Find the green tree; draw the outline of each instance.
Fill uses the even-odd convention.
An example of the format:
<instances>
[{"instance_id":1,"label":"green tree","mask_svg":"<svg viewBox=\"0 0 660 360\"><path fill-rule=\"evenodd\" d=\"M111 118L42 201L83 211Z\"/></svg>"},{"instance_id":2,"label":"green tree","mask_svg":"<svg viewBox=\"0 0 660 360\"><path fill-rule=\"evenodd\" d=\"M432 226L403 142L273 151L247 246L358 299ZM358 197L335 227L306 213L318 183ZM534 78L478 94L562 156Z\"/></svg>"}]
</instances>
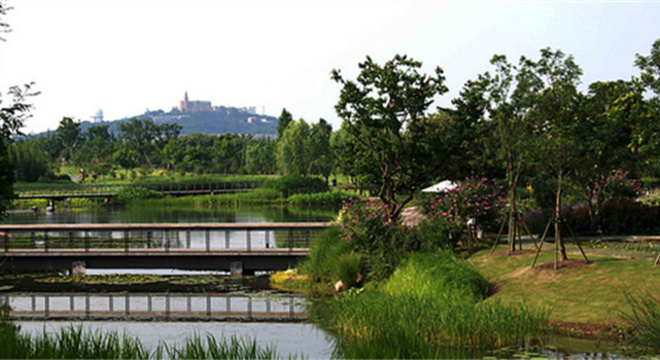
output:
<instances>
[{"instance_id":1,"label":"green tree","mask_svg":"<svg viewBox=\"0 0 660 360\"><path fill-rule=\"evenodd\" d=\"M74 161L74 158L76 150L81 144L83 140L80 127L80 122L75 122L72 118L64 117L60 122L56 132L56 136L65 151L64 155L70 162Z\"/></svg>"},{"instance_id":2,"label":"green tree","mask_svg":"<svg viewBox=\"0 0 660 360\"><path fill-rule=\"evenodd\" d=\"M490 63L495 66L494 75L487 72L479 76L477 80L468 82L461 93L462 98L454 103L457 107L457 112L465 114L472 127L483 129L479 132L486 143L486 151L482 152L485 158L495 160L505 173L509 198L508 219L508 240L509 253L513 253L516 238L517 198L516 192L522 175L530 159L533 136L533 123L529 116L532 107L542 85L541 79L526 65L527 60L523 57L518 67L510 64L504 55L494 55ZM479 120L480 112L483 119Z\"/></svg>"},{"instance_id":3,"label":"green tree","mask_svg":"<svg viewBox=\"0 0 660 360\"><path fill-rule=\"evenodd\" d=\"M28 84L21 87L17 86L10 87L5 97L0 94L0 217L4 216L5 212L13 197L13 184L15 180L14 170L10 159L9 146L11 145L13 136L19 134L24 121L29 115L32 105L27 102L28 98L39 94L31 91L32 84ZM4 1L0 1L0 32L5 32L9 31L9 26L2 21L1 17L4 17L9 9L6 5Z\"/></svg>"},{"instance_id":4,"label":"green tree","mask_svg":"<svg viewBox=\"0 0 660 360\"><path fill-rule=\"evenodd\" d=\"M555 218L554 222L555 240L559 248L562 261L567 260L565 246L562 235L562 199L571 176L581 162L579 140L576 135L578 131L582 104L582 96L578 93L577 88L582 71L571 56L559 51L553 51L549 48L541 49L541 58L536 62L529 60L525 61L525 66L543 81L543 88L535 98L530 114L534 119L538 141L536 158L541 169L553 175L556 183L555 202L554 207Z\"/></svg>"},{"instance_id":5,"label":"green tree","mask_svg":"<svg viewBox=\"0 0 660 360\"><path fill-rule=\"evenodd\" d=\"M277 162L279 170L285 175L298 175L307 176L310 172L312 157L310 150L310 134L311 130L309 125L302 119L291 123L287 126L277 144Z\"/></svg>"},{"instance_id":6,"label":"green tree","mask_svg":"<svg viewBox=\"0 0 660 360\"><path fill-rule=\"evenodd\" d=\"M293 120L292 114L288 112L284 107L278 119L277 130L277 138L280 139L283 135L284 132L287 127Z\"/></svg>"},{"instance_id":7,"label":"green tree","mask_svg":"<svg viewBox=\"0 0 660 360\"><path fill-rule=\"evenodd\" d=\"M246 170L248 173L255 174L260 173L265 174L272 173L275 169L275 153L276 151L275 142L264 140L252 141L247 145L246 156Z\"/></svg>"},{"instance_id":8,"label":"green tree","mask_svg":"<svg viewBox=\"0 0 660 360\"><path fill-rule=\"evenodd\" d=\"M35 182L41 177L47 174L48 170L48 159L39 146L34 146L36 145L34 141L25 139L17 142L11 147L11 162L16 172L16 180L27 182Z\"/></svg>"},{"instance_id":9,"label":"green tree","mask_svg":"<svg viewBox=\"0 0 660 360\"><path fill-rule=\"evenodd\" d=\"M637 54L635 64L640 70L640 80L644 85L646 90L650 91L652 96L648 99L646 109L646 118L648 121L640 126L636 126L633 132L633 140L631 147L639 154L643 157L646 175L656 176L660 176L660 122L656 121L660 116L660 38L653 43L649 56Z\"/></svg>"},{"instance_id":10,"label":"green tree","mask_svg":"<svg viewBox=\"0 0 660 360\"><path fill-rule=\"evenodd\" d=\"M405 56L398 55L381 66L368 57L365 62L358 64L361 71L356 80L345 80L341 75L339 70L333 70L332 79L342 85L339 102L335 107L338 115L343 119L359 154L374 161L378 171L370 175L378 181L378 196L387 207L389 216L393 218L397 217L405 205L413 199L414 191L438 175L447 158L450 149L444 137L437 129L436 119L425 116L425 112L432 103L435 96L443 94L448 90L444 84L445 78L441 69L437 67L434 75L429 76L418 73L421 63ZM399 198L399 193L405 197Z\"/></svg>"},{"instance_id":11,"label":"green tree","mask_svg":"<svg viewBox=\"0 0 660 360\"><path fill-rule=\"evenodd\" d=\"M638 152L634 151L636 144L633 136L635 128L644 127L649 123L648 118L647 104L643 97L643 89L637 81L627 81L620 80L608 82L595 82L590 85L588 94L583 100L578 131L575 132L578 139L577 144L581 149L580 154L580 165L574 171L573 178L581 189L588 208L591 221L591 230L595 232L601 229L601 209L605 199L604 189L599 182L601 176L605 176L614 170L623 169L634 170L639 167L641 160Z\"/></svg>"},{"instance_id":12,"label":"green tree","mask_svg":"<svg viewBox=\"0 0 660 360\"><path fill-rule=\"evenodd\" d=\"M151 119L141 120L143 119L132 118L127 122L123 122L119 124L120 140L125 148L128 152L137 155L137 163L141 166L151 166L151 162L150 157L155 149L154 141L160 136L159 127Z\"/></svg>"},{"instance_id":13,"label":"green tree","mask_svg":"<svg viewBox=\"0 0 660 360\"><path fill-rule=\"evenodd\" d=\"M332 126L323 119L320 119L318 123L312 124L309 142L309 151L311 152L310 171L313 174L323 176L327 184L330 175L334 167L334 156L330 144L330 140L332 132Z\"/></svg>"}]
</instances>

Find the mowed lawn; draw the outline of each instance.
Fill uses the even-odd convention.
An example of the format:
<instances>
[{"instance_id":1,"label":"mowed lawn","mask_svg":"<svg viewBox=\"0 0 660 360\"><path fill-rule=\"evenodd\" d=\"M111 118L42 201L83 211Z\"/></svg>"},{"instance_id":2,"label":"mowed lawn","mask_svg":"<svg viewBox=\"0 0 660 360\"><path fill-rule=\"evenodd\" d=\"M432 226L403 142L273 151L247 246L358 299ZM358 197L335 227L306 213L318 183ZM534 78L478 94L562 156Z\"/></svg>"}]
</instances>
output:
<instances>
[{"instance_id":1,"label":"mowed lawn","mask_svg":"<svg viewBox=\"0 0 660 360\"><path fill-rule=\"evenodd\" d=\"M641 258L606 256L598 256L586 253L592 263L573 268L555 270L551 269L534 269L530 267L534 257L533 252L522 255L488 255L489 251L481 251L468 260L481 271L491 283L496 284L496 293L488 300L498 299L505 303L519 303L522 299L527 305L545 307L551 310L551 321L609 324L619 322L621 312L628 310L624 293L632 291L638 294L650 294L660 300L660 266L653 266L653 259L647 255ZM554 260L554 252L544 246L544 250L539 257L537 266ZM583 259L580 253L570 252L568 258L578 260ZM495 252L500 254L507 249L501 245Z\"/></svg>"}]
</instances>

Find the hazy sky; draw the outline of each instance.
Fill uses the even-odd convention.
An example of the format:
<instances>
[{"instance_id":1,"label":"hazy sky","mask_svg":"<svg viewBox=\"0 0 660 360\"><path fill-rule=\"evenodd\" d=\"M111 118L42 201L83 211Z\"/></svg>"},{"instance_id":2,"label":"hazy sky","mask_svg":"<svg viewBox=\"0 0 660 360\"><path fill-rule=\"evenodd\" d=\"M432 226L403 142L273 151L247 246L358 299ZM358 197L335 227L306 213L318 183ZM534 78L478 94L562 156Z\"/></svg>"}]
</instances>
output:
<instances>
[{"instance_id":1,"label":"hazy sky","mask_svg":"<svg viewBox=\"0 0 660 360\"><path fill-rule=\"evenodd\" d=\"M444 69L450 92L436 100L435 106L448 106L465 82L490 68L488 62L494 53L505 54L514 63L522 54L537 59L540 48L551 47L572 54L584 72L583 85L600 80L628 79L639 73L633 64L636 53L648 55L653 42L660 37L660 2L539 2L513 1L509 2L389 1L286 1L118 0L113 1L7 0L12 9L3 20L13 28L0 47L0 88L4 92L11 85L34 81L41 94L34 100L35 110L24 131L29 133L55 129L64 115L87 121L101 107L107 121L140 114L147 109L170 111L188 90L190 100L209 100L215 105L265 107L266 114L278 116L284 106L296 117L313 123L322 117L338 128L340 121L333 110L341 87L329 79L332 68L341 69L346 78L354 78L366 54L382 63L397 54L406 54L424 63L423 71L429 73L438 65Z\"/></svg>"}]
</instances>

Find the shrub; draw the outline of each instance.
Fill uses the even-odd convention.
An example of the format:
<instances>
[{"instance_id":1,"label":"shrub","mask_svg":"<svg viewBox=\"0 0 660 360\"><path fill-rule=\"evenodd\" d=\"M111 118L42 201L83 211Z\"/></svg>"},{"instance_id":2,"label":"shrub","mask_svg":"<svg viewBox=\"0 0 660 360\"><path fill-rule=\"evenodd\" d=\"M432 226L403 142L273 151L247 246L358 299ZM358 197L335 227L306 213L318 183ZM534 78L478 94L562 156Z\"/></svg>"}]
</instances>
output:
<instances>
[{"instance_id":1,"label":"shrub","mask_svg":"<svg viewBox=\"0 0 660 360\"><path fill-rule=\"evenodd\" d=\"M295 205L327 205L325 206L332 205L337 206L348 200L358 200L359 196L350 193L329 191L327 192L304 194L295 194L287 198L287 203Z\"/></svg>"},{"instance_id":2,"label":"shrub","mask_svg":"<svg viewBox=\"0 0 660 360\"><path fill-rule=\"evenodd\" d=\"M471 177L461 182L457 188L438 194L423 206L429 221L438 223L443 230L447 229L454 244L460 237L463 232L467 227L466 223L469 218L475 219L477 224L486 231L490 231L495 228L502 208L505 203L502 189L489 182L487 178Z\"/></svg>"},{"instance_id":3,"label":"shrub","mask_svg":"<svg viewBox=\"0 0 660 360\"><path fill-rule=\"evenodd\" d=\"M276 179L268 180L263 183L262 187L276 190L283 194L284 197L289 197L290 195L304 193L317 193L329 191L328 184L323 180L318 178L299 176L301 175L287 175Z\"/></svg>"},{"instance_id":4,"label":"shrub","mask_svg":"<svg viewBox=\"0 0 660 360\"><path fill-rule=\"evenodd\" d=\"M144 187L136 186L128 186L126 187L122 187L118 192L115 198L118 201L122 203L126 203L132 200L157 199L165 196L161 193Z\"/></svg>"}]
</instances>

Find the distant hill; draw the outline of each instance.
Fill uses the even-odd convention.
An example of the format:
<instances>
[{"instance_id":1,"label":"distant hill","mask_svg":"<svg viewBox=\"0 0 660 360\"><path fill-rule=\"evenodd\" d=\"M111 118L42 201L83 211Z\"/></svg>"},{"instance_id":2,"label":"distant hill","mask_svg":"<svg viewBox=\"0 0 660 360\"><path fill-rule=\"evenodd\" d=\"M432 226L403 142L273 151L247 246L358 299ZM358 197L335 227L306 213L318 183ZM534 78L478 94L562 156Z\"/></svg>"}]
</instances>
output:
<instances>
[{"instance_id":1,"label":"distant hill","mask_svg":"<svg viewBox=\"0 0 660 360\"><path fill-rule=\"evenodd\" d=\"M223 134L228 133L262 135L275 135L277 132L277 118L272 116L249 113L237 108L221 106L212 111L188 112L184 113L174 110L167 113L161 110L147 112L141 115L133 116L139 119L153 119L156 124L171 123L176 123L183 127L181 133L183 135L194 133L213 134ZM81 122L81 129L84 133L88 127L101 125L109 125L109 130L114 133L119 133L119 124L124 121L128 121L131 117L118 120L93 123L89 121L85 121Z\"/></svg>"}]
</instances>

